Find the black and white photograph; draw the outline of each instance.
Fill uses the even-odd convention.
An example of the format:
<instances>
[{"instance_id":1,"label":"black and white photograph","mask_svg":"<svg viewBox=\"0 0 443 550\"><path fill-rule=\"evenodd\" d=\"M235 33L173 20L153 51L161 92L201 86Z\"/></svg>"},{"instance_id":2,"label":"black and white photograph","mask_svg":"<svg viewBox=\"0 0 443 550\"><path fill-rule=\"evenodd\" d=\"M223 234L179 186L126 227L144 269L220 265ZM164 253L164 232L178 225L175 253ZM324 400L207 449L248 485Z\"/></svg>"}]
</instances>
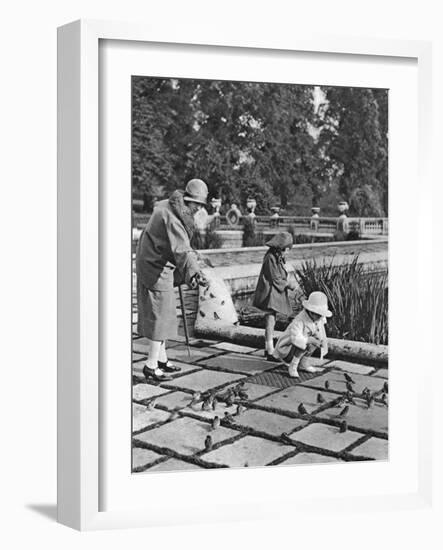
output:
<instances>
[{"instance_id":1,"label":"black and white photograph","mask_svg":"<svg viewBox=\"0 0 443 550\"><path fill-rule=\"evenodd\" d=\"M202 80L132 76L132 374L133 378L132 473L353 462L388 459L388 90L296 84Z\"/></svg>"}]
</instances>

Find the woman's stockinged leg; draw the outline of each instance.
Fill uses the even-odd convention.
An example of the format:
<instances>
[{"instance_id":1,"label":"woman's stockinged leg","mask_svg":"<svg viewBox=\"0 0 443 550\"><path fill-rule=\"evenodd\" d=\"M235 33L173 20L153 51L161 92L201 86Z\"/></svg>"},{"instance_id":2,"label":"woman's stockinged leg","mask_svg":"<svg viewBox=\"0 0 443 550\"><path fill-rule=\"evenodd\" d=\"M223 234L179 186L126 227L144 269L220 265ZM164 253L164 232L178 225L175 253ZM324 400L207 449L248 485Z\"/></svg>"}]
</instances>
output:
<instances>
[{"instance_id":1,"label":"woman's stockinged leg","mask_svg":"<svg viewBox=\"0 0 443 550\"><path fill-rule=\"evenodd\" d=\"M275 322L275 315L271 314L267 314L266 317L265 336L265 340L266 352L271 355L274 353L274 346L273 341Z\"/></svg>"},{"instance_id":2,"label":"woman's stockinged leg","mask_svg":"<svg viewBox=\"0 0 443 550\"><path fill-rule=\"evenodd\" d=\"M167 363L166 345L166 341L162 341L161 344L158 360L162 363Z\"/></svg>"}]
</instances>

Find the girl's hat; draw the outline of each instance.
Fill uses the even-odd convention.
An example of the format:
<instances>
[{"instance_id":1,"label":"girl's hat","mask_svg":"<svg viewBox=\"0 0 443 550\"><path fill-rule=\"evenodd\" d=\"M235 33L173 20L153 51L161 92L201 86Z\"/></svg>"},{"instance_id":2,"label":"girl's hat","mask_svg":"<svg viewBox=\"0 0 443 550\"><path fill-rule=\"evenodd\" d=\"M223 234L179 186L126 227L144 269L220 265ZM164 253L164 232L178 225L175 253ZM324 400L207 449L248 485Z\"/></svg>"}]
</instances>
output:
<instances>
[{"instance_id":1,"label":"girl's hat","mask_svg":"<svg viewBox=\"0 0 443 550\"><path fill-rule=\"evenodd\" d=\"M203 180L199 179L191 179L187 184L185 189L184 196L184 201L193 202L204 205L207 203L208 189L207 185Z\"/></svg>"},{"instance_id":2,"label":"girl's hat","mask_svg":"<svg viewBox=\"0 0 443 550\"><path fill-rule=\"evenodd\" d=\"M266 246L280 249L291 248L293 245L293 239L292 235L288 232L282 232L273 236L266 244Z\"/></svg>"},{"instance_id":3,"label":"girl's hat","mask_svg":"<svg viewBox=\"0 0 443 550\"><path fill-rule=\"evenodd\" d=\"M332 312L328 310L328 303L327 296L322 292L315 291L311 293L308 300L303 300L302 304L304 308L319 315L326 317L332 317Z\"/></svg>"}]
</instances>

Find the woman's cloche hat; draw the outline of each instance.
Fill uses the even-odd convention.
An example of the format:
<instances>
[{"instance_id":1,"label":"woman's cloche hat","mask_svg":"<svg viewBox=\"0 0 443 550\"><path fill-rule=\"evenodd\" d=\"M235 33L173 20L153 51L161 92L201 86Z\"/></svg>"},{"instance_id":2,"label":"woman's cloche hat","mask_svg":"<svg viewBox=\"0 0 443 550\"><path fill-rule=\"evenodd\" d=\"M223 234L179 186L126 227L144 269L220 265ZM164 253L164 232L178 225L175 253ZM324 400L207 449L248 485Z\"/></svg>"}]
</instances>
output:
<instances>
[{"instance_id":1,"label":"woman's cloche hat","mask_svg":"<svg viewBox=\"0 0 443 550\"><path fill-rule=\"evenodd\" d=\"M332 317L332 312L328 308L328 303L327 296L323 292L315 291L310 294L308 300L304 300L302 303L303 307L308 310L324 317Z\"/></svg>"},{"instance_id":2,"label":"woman's cloche hat","mask_svg":"<svg viewBox=\"0 0 443 550\"><path fill-rule=\"evenodd\" d=\"M293 239L292 235L288 232L282 232L275 234L267 243L266 241L266 246L273 248L278 248L282 250L286 248L291 248L293 245Z\"/></svg>"},{"instance_id":3,"label":"woman's cloche hat","mask_svg":"<svg viewBox=\"0 0 443 550\"><path fill-rule=\"evenodd\" d=\"M207 203L208 189L207 185L203 180L199 179L191 179L187 184L185 189L184 196L184 200L189 202L193 202L204 205Z\"/></svg>"}]
</instances>

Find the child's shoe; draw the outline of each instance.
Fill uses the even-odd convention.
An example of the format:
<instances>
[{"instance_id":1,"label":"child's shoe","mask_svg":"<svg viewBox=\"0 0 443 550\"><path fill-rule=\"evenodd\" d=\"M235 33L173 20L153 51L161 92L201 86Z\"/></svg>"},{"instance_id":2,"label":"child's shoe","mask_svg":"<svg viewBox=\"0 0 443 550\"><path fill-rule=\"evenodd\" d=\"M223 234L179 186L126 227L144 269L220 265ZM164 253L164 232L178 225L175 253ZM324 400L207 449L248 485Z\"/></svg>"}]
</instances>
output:
<instances>
[{"instance_id":1,"label":"child's shoe","mask_svg":"<svg viewBox=\"0 0 443 550\"><path fill-rule=\"evenodd\" d=\"M298 372L298 370L299 360L291 362L291 363L288 367L288 373L290 377L295 378L299 378L300 376Z\"/></svg>"}]
</instances>

